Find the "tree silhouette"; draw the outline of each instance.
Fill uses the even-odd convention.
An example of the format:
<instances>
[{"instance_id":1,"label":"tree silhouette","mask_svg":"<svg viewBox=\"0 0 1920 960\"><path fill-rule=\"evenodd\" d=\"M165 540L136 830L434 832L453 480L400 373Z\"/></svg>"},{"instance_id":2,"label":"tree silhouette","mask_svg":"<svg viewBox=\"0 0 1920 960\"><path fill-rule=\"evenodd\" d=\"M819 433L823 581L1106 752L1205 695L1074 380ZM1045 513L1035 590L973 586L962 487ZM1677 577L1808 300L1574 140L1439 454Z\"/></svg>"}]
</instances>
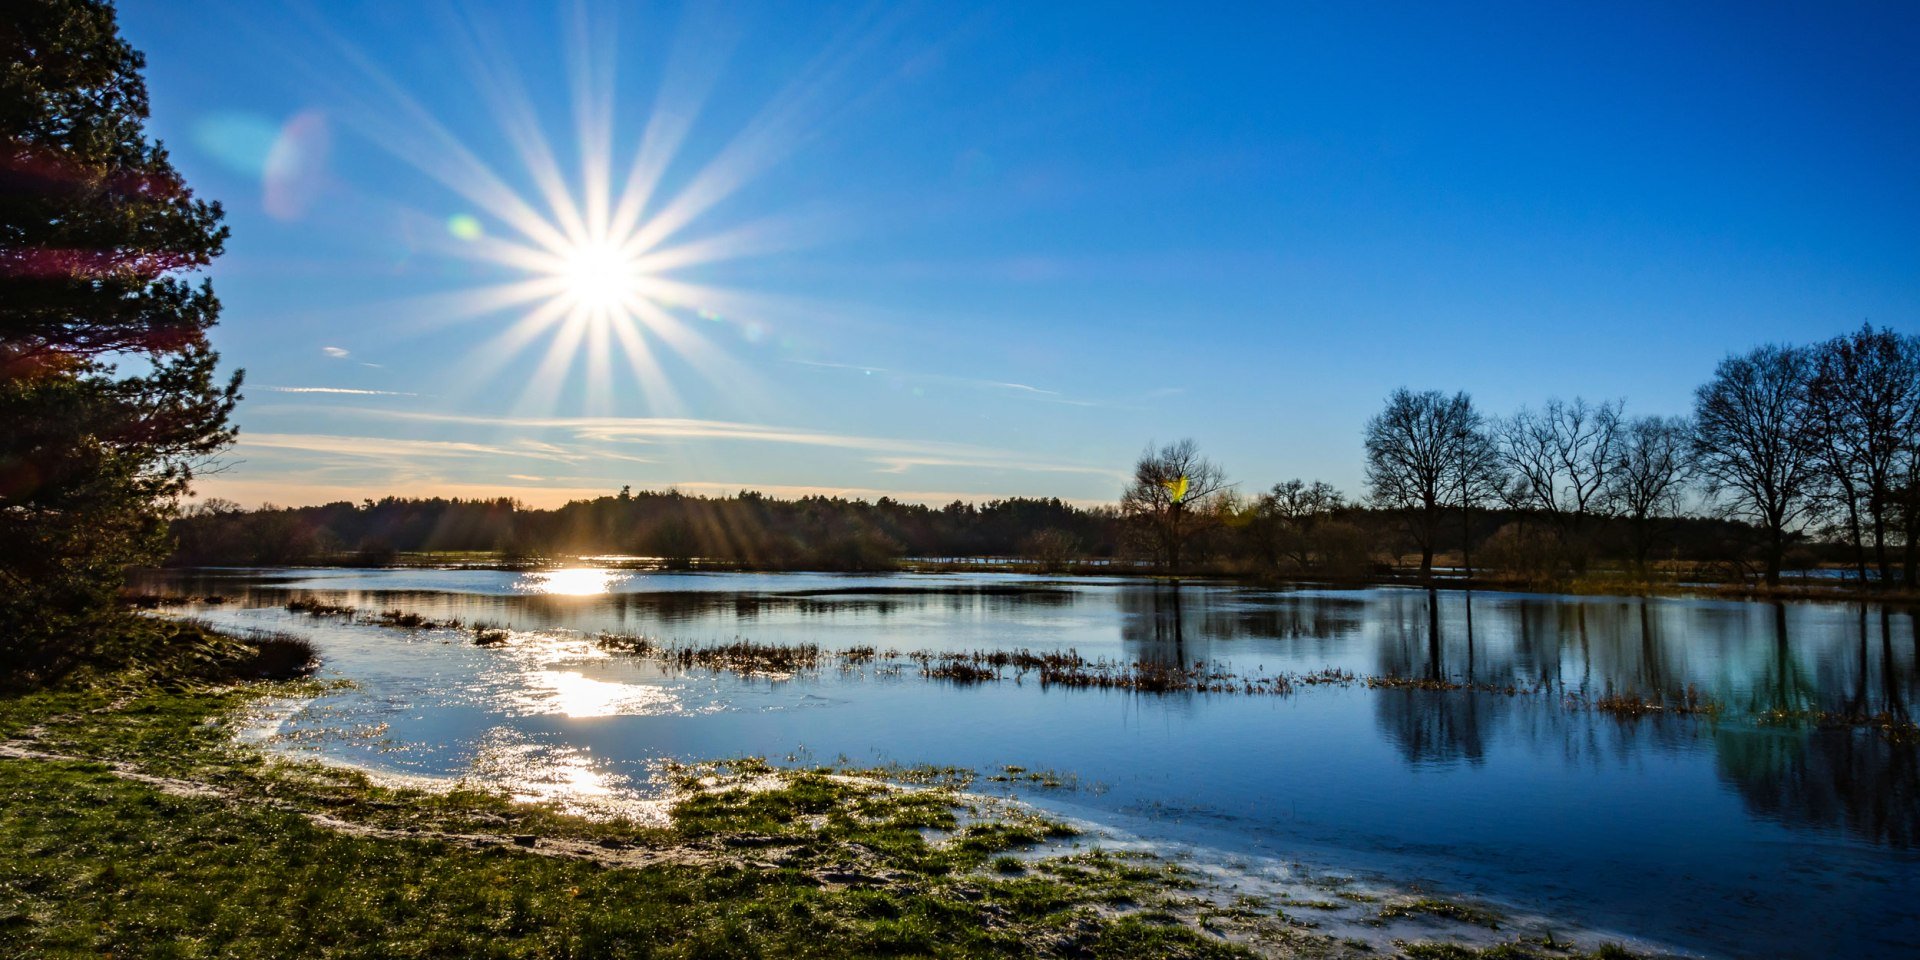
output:
<instances>
[{"instance_id":1,"label":"tree silhouette","mask_svg":"<svg viewBox=\"0 0 1920 960\"><path fill-rule=\"evenodd\" d=\"M1680 509L1682 495L1693 475L1692 426L1682 418L1651 416L1631 419L1623 427L1608 482L1607 498L1628 524L1632 565L1642 576L1646 574L1652 549L1664 526Z\"/></svg>"},{"instance_id":2,"label":"tree silhouette","mask_svg":"<svg viewBox=\"0 0 1920 960\"><path fill-rule=\"evenodd\" d=\"M1593 404L1577 397L1571 404L1554 398L1538 413L1524 409L1501 424L1500 443L1507 468L1515 478L1509 492L1516 508L1537 510L1549 518L1560 539L1561 548L1576 572L1584 572L1590 555L1589 522L1594 514L1604 509L1612 470L1616 463L1622 430L1622 404L1616 401Z\"/></svg>"},{"instance_id":3,"label":"tree silhouette","mask_svg":"<svg viewBox=\"0 0 1920 960\"><path fill-rule=\"evenodd\" d=\"M1134 478L1122 496L1121 513L1143 532L1156 561L1174 573L1180 571L1184 548L1194 533L1214 521L1217 496L1227 489L1223 470L1198 453L1197 445L1189 438L1154 449L1151 443L1136 464Z\"/></svg>"},{"instance_id":4,"label":"tree silhouette","mask_svg":"<svg viewBox=\"0 0 1920 960\"><path fill-rule=\"evenodd\" d=\"M1778 584L1787 535L1811 511L1815 466L1807 451L1808 419L1807 389L1809 363L1804 351L1777 345L1768 345L1721 361L1712 380L1696 391L1695 418L1695 451L1701 475L1713 492L1727 496L1730 511L1755 524L1763 532L1767 584Z\"/></svg>"},{"instance_id":5,"label":"tree silhouette","mask_svg":"<svg viewBox=\"0 0 1920 960\"><path fill-rule=\"evenodd\" d=\"M1481 433L1481 419L1465 392L1448 397L1437 391L1414 392L1403 387L1390 394L1384 411L1370 420L1366 429L1367 481L1374 504L1405 515L1409 532L1421 552L1421 577L1430 579L1441 517L1464 488L1459 478L1471 452L1479 449L1475 438Z\"/></svg>"},{"instance_id":6,"label":"tree silhouette","mask_svg":"<svg viewBox=\"0 0 1920 960\"><path fill-rule=\"evenodd\" d=\"M227 236L219 206L196 200L175 172L163 147L147 138L144 57L119 37L113 7L97 0L29 0L9 5L0 34L7 69L0 73L0 426L0 665L28 671L49 669L84 652L76 645L107 621L124 566L158 557L171 504L186 489L193 466L232 440L227 418L238 396L239 375L219 386L206 334L220 306L208 284L180 276L211 263Z\"/></svg>"},{"instance_id":7,"label":"tree silhouette","mask_svg":"<svg viewBox=\"0 0 1920 960\"><path fill-rule=\"evenodd\" d=\"M1866 543L1870 533L1875 564L1883 585L1891 575L1887 547L1895 488L1912 467L1908 461L1920 416L1920 349L1911 338L1866 325L1854 333L1830 340L1810 350L1807 398L1810 447L1830 498L1842 509L1859 579L1866 581Z\"/></svg>"}]
</instances>

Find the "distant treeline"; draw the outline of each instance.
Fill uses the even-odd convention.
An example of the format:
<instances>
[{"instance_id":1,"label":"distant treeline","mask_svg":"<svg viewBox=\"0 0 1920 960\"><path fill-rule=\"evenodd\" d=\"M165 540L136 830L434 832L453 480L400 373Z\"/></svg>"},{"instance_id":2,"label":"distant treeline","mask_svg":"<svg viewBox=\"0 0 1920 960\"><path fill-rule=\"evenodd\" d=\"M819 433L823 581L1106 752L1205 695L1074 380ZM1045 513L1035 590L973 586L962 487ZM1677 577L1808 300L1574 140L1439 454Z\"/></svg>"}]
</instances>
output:
<instances>
[{"instance_id":1,"label":"distant treeline","mask_svg":"<svg viewBox=\"0 0 1920 960\"><path fill-rule=\"evenodd\" d=\"M870 570L891 568L902 558L1009 557L1060 570L1085 561L1120 560L1163 569L1137 523L1113 507L1082 508L1054 499L1010 499L935 507L883 498L876 502L824 497L780 500L749 491L725 498L624 490L617 495L573 502L556 509L532 509L511 500L387 499L307 507L246 510L221 500L200 504L174 523L176 565L269 565L299 563L389 563L402 553L485 552L508 560L616 554L656 557L669 566L705 564L760 569ZM1332 499L1305 510L1269 492L1228 517L1194 530L1182 563L1190 571L1260 575L1356 578L1384 572L1409 546L1399 514ZM1758 532L1736 521L1682 517L1664 536L1662 557L1711 566L1706 575L1736 578ZM1442 532L1435 546L1456 555L1471 536L1481 567L1527 569L1536 563L1515 531L1543 519L1504 509L1475 512L1467 525ZM1636 545L1624 520L1600 523L1594 536L1600 554L1625 560ZM1312 487L1288 482L1279 491Z\"/></svg>"},{"instance_id":2,"label":"distant treeline","mask_svg":"<svg viewBox=\"0 0 1920 960\"><path fill-rule=\"evenodd\" d=\"M1114 556L1118 515L1112 508L1080 509L1056 499L1010 499L934 507L882 498L875 502L816 496L785 501L749 491L722 498L623 489L617 495L572 502L556 509L530 509L511 500L387 499L296 508L265 507L247 512L220 500L199 505L175 522L175 565L272 564L321 561L381 563L402 552L489 551L511 558L622 554L656 557L671 565L690 565L693 561L762 569L862 570L887 568L904 556Z\"/></svg>"}]
</instances>

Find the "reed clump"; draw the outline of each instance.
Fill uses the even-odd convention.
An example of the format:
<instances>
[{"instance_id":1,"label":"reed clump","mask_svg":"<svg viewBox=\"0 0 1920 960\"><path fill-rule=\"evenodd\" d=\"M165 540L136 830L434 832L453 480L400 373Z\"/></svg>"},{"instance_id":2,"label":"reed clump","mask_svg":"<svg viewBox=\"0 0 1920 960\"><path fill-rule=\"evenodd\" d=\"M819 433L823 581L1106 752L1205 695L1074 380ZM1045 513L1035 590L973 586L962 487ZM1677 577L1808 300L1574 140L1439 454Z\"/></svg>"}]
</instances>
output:
<instances>
[{"instance_id":1,"label":"reed clump","mask_svg":"<svg viewBox=\"0 0 1920 960\"><path fill-rule=\"evenodd\" d=\"M723 644L697 645L667 645L646 636L604 633L596 638L596 644L607 651L629 654L659 661L678 669L699 668L742 675L791 674L818 670L826 656L817 644L786 645L759 643L742 639Z\"/></svg>"},{"instance_id":2,"label":"reed clump","mask_svg":"<svg viewBox=\"0 0 1920 960\"><path fill-rule=\"evenodd\" d=\"M369 621L379 625L407 629L421 629L446 625L414 612L390 609L376 615Z\"/></svg>"},{"instance_id":3,"label":"reed clump","mask_svg":"<svg viewBox=\"0 0 1920 960\"><path fill-rule=\"evenodd\" d=\"M210 605L220 605L230 602L228 598L222 595L205 595L201 596L168 594L124 592L120 595L120 602L130 608L140 610L154 609L165 606L177 606L195 603Z\"/></svg>"},{"instance_id":4,"label":"reed clump","mask_svg":"<svg viewBox=\"0 0 1920 960\"><path fill-rule=\"evenodd\" d=\"M1460 681L1439 677L1405 677L1393 674L1382 676L1367 676L1363 683L1370 689L1410 689L1445 692L1465 691L1510 696L1538 693L1541 688L1524 686L1514 683L1501 683Z\"/></svg>"},{"instance_id":5,"label":"reed clump","mask_svg":"<svg viewBox=\"0 0 1920 960\"><path fill-rule=\"evenodd\" d=\"M1759 723L1775 725L1789 725L1808 724L1825 728L1866 728L1878 731L1894 743L1903 744L1920 742L1920 724L1909 717L1888 711L1868 714L1860 711L1838 712L1806 709L1802 710L1769 710L1756 715Z\"/></svg>"},{"instance_id":6,"label":"reed clump","mask_svg":"<svg viewBox=\"0 0 1920 960\"><path fill-rule=\"evenodd\" d=\"M1621 718L1634 719L1651 715L1693 715L1716 716L1723 710L1721 705L1690 683L1675 700L1655 699L1631 693L1621 694L1610 691L1593 702L1593 709Z\"/></svg>"},{"instance_id":7,"label":"reed clump","mask_svg":"<svg viewBox=\"0 0 1920 960\"><path fill-rule=\"evenodd\" d=\"M680 668L696 667L744 674L769 673L789 674L815 670L819 667L822 657L820 648L814 644L788 646L737 640L731 643L709 646L683 646L662 651L662 659Z\"/></svg>"},{"instance_id":8,"label":"reed clump","mask_svg":"<svg viewBox=\"0 0 1920 960\"><path fill-rule=\"evenodd\" d=\"M309 676L319 667L320 658L316 647L307 639L289 634L271 631L251 631L240 635L245 645L252 648L252 654L237 659L232 668L235 679L288 680Z\"/></svg>"},{"instance_id":9,"label":"reed clump","mask_svg":"<svg viewBox=\"0 0 1920 960\"><path fill-rule=\"evenodd\" d=\"M335 604L308 597L293 599L284 605L288 612L320 617L351 617L357 614L357 609L349 605Z\"/></svg>"},{"instance_id":10,"label":"reed clump","mask_svg":"<svg viewBox=\"0 0 1920 960\"><path fill-rule=\"evenodd\" d=\"M421 614L395 608L384 610L372 615L361 616L358 608L350 605L333 603L310 597L298 597L287 602L283 608L290 612L317 617L347 619L367 624L405 629L423 629L456 628L462 626L459 620L436 620Z\"/></svg>"},{"instance_id":11,"label":"reed clump","mask_svg":"<svg viewBox=\"0 0 1920 960\"><path fill-rule=\"evenodd\" d=\"M1355 674L1350 672L1333 668L1328 668L1300 676L1294 679L1299 684L1309 686L1325 685L1338 686L1349 686L1359 681Z\"/></svg>"},{"instance_id":12,"label":"reed clump","mask_svg":"<svg viewBox=\"0 0 1920 960\"><path fill-rule=\"evenodd\" d=\"M1199 692L1208 693L1284 694L1292 692L1292 683L1286 676L1242 677L1203 661L1190 664L1142 660L1129 663L1102 659L1087 659L1073 650L1039 652L1023 649L976 651L916 651L907 655L921 666L922 676L971 684L1000 678L1011 672L1016 683L1031 673L1043 687L1056 686L1083 689L1113 689L1153 693Z\"/></svg>"}]
</instances>

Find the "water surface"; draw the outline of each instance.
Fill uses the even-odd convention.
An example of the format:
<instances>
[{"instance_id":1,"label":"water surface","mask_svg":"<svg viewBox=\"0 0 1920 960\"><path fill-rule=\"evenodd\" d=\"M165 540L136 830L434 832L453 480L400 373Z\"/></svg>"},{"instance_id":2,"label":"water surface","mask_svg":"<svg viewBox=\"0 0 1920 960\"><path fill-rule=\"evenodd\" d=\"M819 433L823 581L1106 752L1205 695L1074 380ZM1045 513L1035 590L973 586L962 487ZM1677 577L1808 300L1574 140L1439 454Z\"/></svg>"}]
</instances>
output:
<instances>
[{"instance_id":1,"label":"water surface","mask_svg":"<svg viewBox=\"0 0 1920 960\"><path fill-rule=\"evenodd\" d=\"M320 642L328 673L357 686L300 706L279 729L289 747L397 774L482 777L530 797L646 801L659 788L659 761L750 755L807 762L889 762L1053 771L1066 787L1020 791L1025 800L1117 831L1233 859L1381 877L1560 917L1587 929L1625 931L1708 956L1903 956L1920 937L1920 749L1868 729L1760 722L1769 711L1907 715L1920 688L1916 618L1876 605L1474 594L1393 588L1285 591L993 574L859 576L653 573L603 569L546 571L277 569L154 574L146 589L232 598L195 612L227 624L295 630ZM1215 662L1242 674L1345 672L1514 686L1522 694L1306 685L1283 697L1043 688L1031 680L962 686L923 679L909 662L772 679L680 671L598 649L589 637L604 630L691 644L733 640L887 650L1064 649L1120 661ZM482 649L457 631L398 631L287 614L292 597L511 626L511 643ZM1619 719L1584 706L1611 693L1675 701L1690 695L1721 705L1718 716Z\"/></svg>"}]
</instances>

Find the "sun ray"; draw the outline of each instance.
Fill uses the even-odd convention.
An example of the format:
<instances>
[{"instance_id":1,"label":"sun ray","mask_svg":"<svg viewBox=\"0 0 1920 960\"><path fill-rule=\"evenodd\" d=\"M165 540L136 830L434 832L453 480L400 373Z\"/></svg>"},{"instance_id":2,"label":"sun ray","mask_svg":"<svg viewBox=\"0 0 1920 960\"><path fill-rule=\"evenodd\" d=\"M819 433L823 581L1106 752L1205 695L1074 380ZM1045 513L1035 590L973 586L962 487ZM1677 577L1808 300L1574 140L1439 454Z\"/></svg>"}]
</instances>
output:
<instances>
[{"instance_id":1,"label":"sun ray","mask_svg":"<svg viewBox=\"0 0 1920 960\"><path fill-rule=\"evenodd\" d=\"M651 348L635 328L629 324L613 324L612 329L622 348L629 367L650 411L662 416L676 416L684 412L684 407L658 363Z\"/></svg>"},{"instance_id":2,"label":"sun ray","mask_svg":"<svg viewBox=\"0 0 1920 960\"><path fill-rule=\"evenodd\" d=\"M569 24L569 72L582 175L582 204L588 240L599 244L610 241L608 231L612 154L613 94L616 81L616 61L613 53L617 26L610 14L602 24L590 24L585 2L575 2Z\"/></svg>"},{"instance_id":3,"label":"sun ray","mask_svg":"<svg viewBox=\"0 0 1920 960\"><path fill-rule=\"evenodd\" d=\"M719 77L722 66L732 57L736 32L719 20L716 7L699 6L683 11L683 18L701 18L692 25L683 21L668 56L654 103L609 221L610 236L630 236L647 209L670 162L679 154L680 148ZM705 44L696 48L693 37Z\"/></svg>"},{"instance_id":4,"label":"sun ray","mask_svg":"<svg viewBox=\"0 0 1920 960\"><path fill-rule=\"evenodd\" d=\"M302 14L310 29L329 42L330 46L372 85L384 103L343 85L336 71L325 69L297 56L288 58L290 65L308 75L318 88L335 91L334 97L353 108L342 112L343 118L372 140L454 192L539 244L563 246L567 239L530 206L410 93L353 44L338 36L318 14L307 10Z\"/></svg>"},{"instance_id":5,"label":"sun ray","mask_svg":"<svg viewBox=\"0 0 1920 960\"><path fill-rule=\"evenodd\" d=\"M474 315L500 311L550 301L561 291L561 281L548 275L485 286L431 294L394 301L391 305L399 327L409 332L425 332L468 320Z\"/></svg>"},{"instance_id":6,"label":"sun ray","mask_svg":"<svg viewBox=\"0 0 1920 960\"><path fill-rule=\"evenodd\" d=\"M471 346L449 394L465 389L497 395L511 369L515 409L551 407L577 395L595 412L613 413L639 401L654 415L682 410L681 394L668 374L727 385L726 402L749 405L760 378L719 342L744 345L772 342L759 313L771 299L674 275L817 242L816 224L784 216L725 224L723 205L785 159L856 98L839 98L857 60L874 52L894 15L870 12L839 31L739 127L710 138L701 124L708 102L736 51L741 29L725 8L696 6L682 12L657 68L649 57L626 57L610 5L575 0L557 13L565 110L551 110L547 90L528 85L546 79L513 56L526 44L443 0L441 18L454 71L496 125L505 167L489 166L478 149L489 141L463 139L361 49L341 38L315 14L307 18L350 70L291 60L337 94L341 115L357 131L471 206L435 215L412 212L413 199L400 204L409 247L474 263L475 288L411 298L396 305L394 330L433 331L459 319L513 317L501 330ZM634 143L617 142L618 126L634 114L615 109L629 59L658 81ZM720 148L696 162L687 152L696 135ZM795 307L781 314L788 323L801 314Z\"/></svg>"},{"instance_id":7,"label":"sun ray","mask_svg":"<svg viewBox=\"0 0 1920 960\"><path fill-rule=\"evenodd\" d=\"M538 339L563 323L570 308L565 301L550 298L538 308L524 315L507 328L469 352L460 365L465 392L459 399L469 399L480 391L497 392L497 382L504 369Z\"/></svg>"},{"instance_id":8,"label":"sun ray","mask_svg":"<svg viewBox=\"0 0 1920 960\"><path fill-rule=\"evenodd\" d=\"M610 308L597 308L589 313L586 325L586 402L589 415L605 416L611 414L614 408L610 338L609 331L620 325Z\"/></svg>"},{"instance_id":9,"label":"sun ray","mask_svg":"<svg viewBox=\"0 0 1920 960\"><path fill-rule=\"evenodd\" d=\"M507 49L478 25L466 30L454 25L467 74L475 81L539 192L565 241L559 243L542 242L542 246L554 251L589 241L591 236L544 130Z\"/></svg>"},{"instance_id":10,"label":"sun ray","mask_svg":"<svg viewBox=\"0 0 1920 960\"><path fill-rule=\"evenodd\" d=\"M579 358L579 346L589 325L586 308L575 305L567 310L558 331L549 343L547 351L534 374L528 378L513 408L517 413L545 416L555 414L570 372Z\"/></svg>"}]
</instances>

